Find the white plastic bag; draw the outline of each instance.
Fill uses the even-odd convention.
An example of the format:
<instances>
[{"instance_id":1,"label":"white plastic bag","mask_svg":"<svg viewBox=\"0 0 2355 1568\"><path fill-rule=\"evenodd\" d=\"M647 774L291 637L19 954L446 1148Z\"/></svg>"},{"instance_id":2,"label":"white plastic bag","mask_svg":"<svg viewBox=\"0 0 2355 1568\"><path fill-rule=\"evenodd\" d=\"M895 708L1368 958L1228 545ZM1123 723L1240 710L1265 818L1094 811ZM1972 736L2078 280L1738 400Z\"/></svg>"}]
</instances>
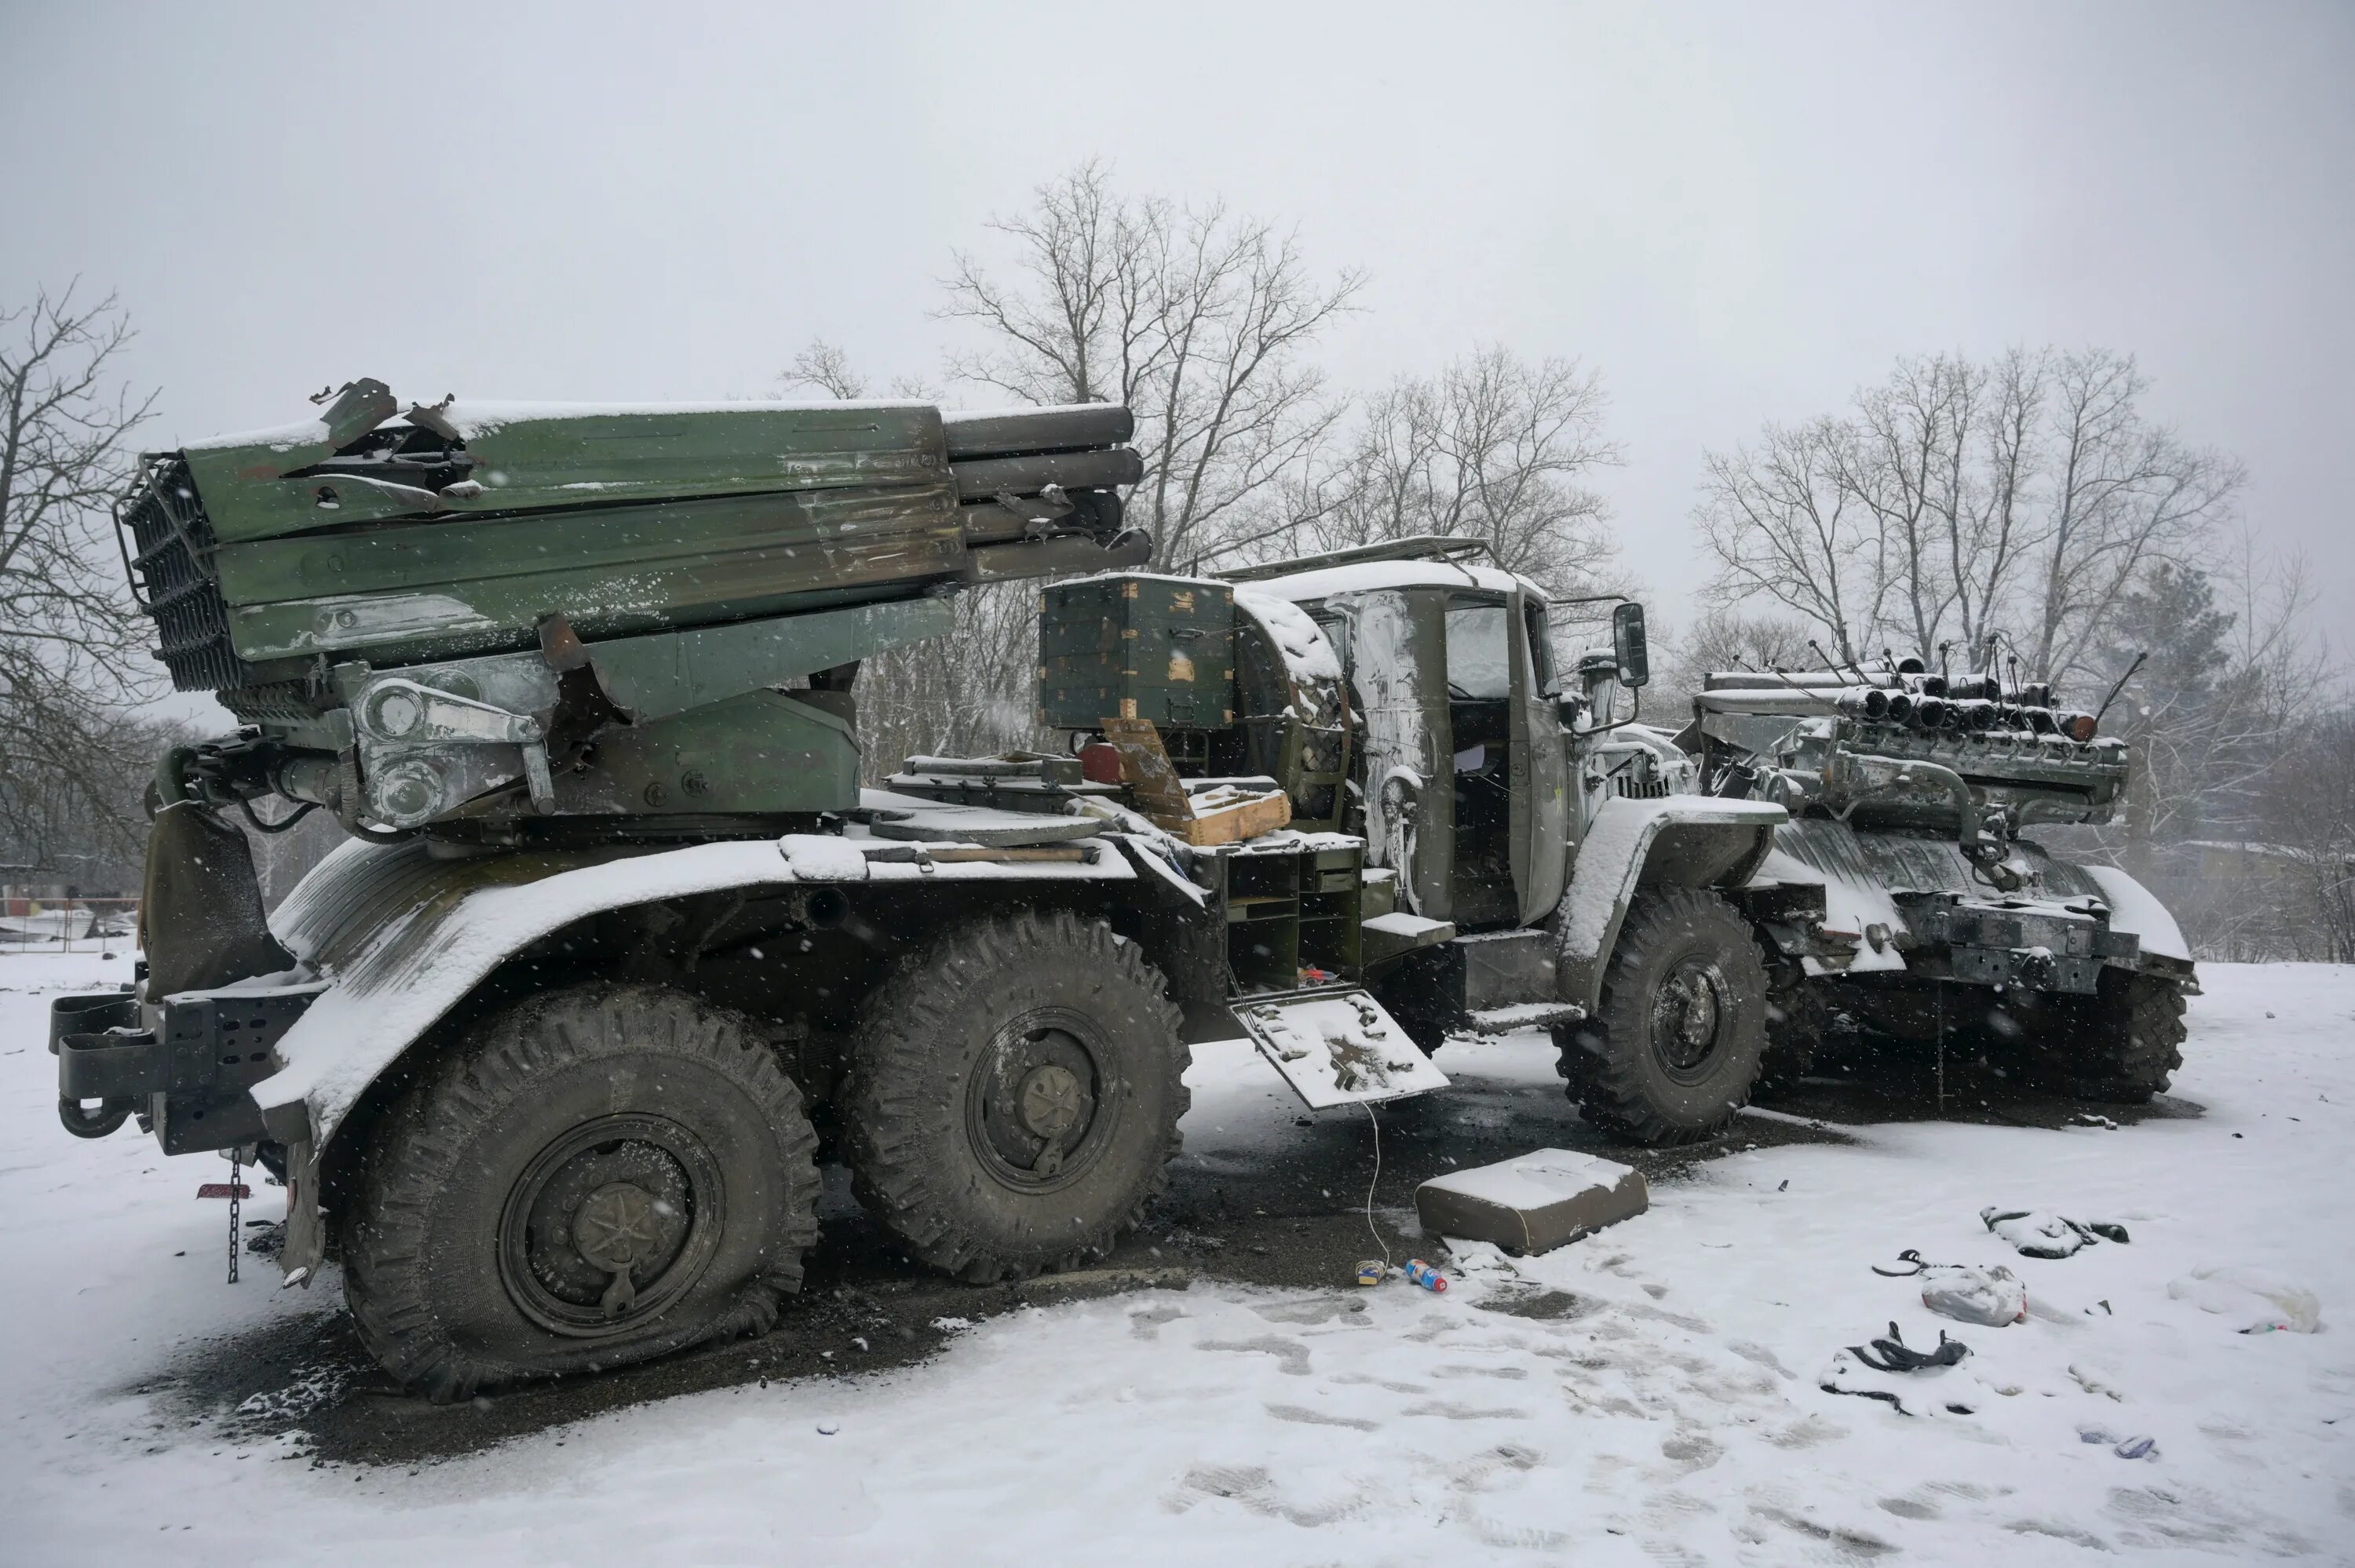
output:
<instances>
[{"instance_id":1,"label":"white plastic bag","mask_svg":"<svg viewBox=\"0 0 2355 1568\"><path fill-rule=\"evenodd\" d=\"M2004 1266L1984 1268L1970 1266L1934 1265L1922 1270L1923 1305L1932 1310L1956 1320L1987 1326L2005 1326L2023 1319L2028 1315L2025 1285Z\"/></svg>"}]
</instances>

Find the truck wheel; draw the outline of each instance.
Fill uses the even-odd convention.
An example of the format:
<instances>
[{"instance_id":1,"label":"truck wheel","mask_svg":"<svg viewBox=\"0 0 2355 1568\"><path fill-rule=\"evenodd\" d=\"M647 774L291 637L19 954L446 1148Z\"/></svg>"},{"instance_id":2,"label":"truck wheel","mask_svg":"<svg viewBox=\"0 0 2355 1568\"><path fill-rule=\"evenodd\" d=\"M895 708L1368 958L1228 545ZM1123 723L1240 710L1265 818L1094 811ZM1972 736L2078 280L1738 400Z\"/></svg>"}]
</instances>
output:
<instances>
[{"instance_id":1,"label":"truck wheel","mask_svg":"<svg viewBox=\"0 0 2355 1568\"><path fill-rule=\"evenodd\" d=\"M2105 968L2094 996L2073 998L2060 1010L2060 1027L2027 1043L2038 1054L2042 1075L2068 1092L2100 1101L2142 1104L2169 1086L2172 1072L2182 1065L2180 1047L2186 1038L2185 1001L2178 987L2162 978Z\"/></svg>"},{"instance_id":2,"label":"truck wheel","mask_svg":"<svg viewBox=\"0 0 2355 1568\"><path fill-rule=\"evenodd\" d=\"M781 1295L799 1289L803 1255L816 1237L815 1138L799 1093L747 1021L666 987L596 983L535 998L491 1019L431 1066L378 1128L341 1225L346 1297L364 1343L395 1376L444 1402L485 1386L630 1363L706 1340L773 1327Z\"/></svg>"},{"instance_id":3,"label":"truck wheel","mask_svg":"<svg viewBox=\"0 0 2355 1568\"><path fill-rule=\"evenodd\" d=\"M852 1052L843 1098L846 1150L858 1198L919 1260L976 1283L1028 1276L1100 1255L1138 1222L1182 1141L1177 1126L1190 1099L1181 1078L1188 1061L1163 978L1136 948L1101 925L1060 913L1028 913L952 931L886 982L871 1001Z\"/></svg>"},{"instance_id":4,"label":"truck wheel","mask_svg":"<svg viewBox=\"0 0 2355 1568\"><path fill-rule=\"evenodd\" d=\"M1765 1044L1755 1086L1758 1090L1790 1088L1813 1069L1829 1026L1831 1010L1818 987L1794 963L1770 973L1765 1012Z\"/></svg>"},{"instance_id":5,"label":"truck wheel","mask_svg":"<svg viewBox=\"0 0 2355 1568\"><path fill-rule=\"evenodd\" d=\"M1662 885L1641 891L1630 906L1604 979L1599 1007L1589 1020L1554 1027L1561 1073L1587 1121L1631 1140L1656 1146L1694 1141L1720 1132L1746 1101L1760 1068L1765 1040L1766 977L1750 930L1742 916L1718 895L1700 889Z\"/></svg>"}]
</instances>

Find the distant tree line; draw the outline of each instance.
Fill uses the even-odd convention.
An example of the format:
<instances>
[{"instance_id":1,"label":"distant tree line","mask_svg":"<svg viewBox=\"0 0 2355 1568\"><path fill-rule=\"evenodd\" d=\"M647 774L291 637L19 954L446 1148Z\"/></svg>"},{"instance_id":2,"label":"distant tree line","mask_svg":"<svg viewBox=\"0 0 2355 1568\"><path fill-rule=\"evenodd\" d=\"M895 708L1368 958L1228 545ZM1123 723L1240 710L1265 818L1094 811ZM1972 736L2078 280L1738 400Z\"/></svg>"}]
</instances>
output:
<instances>
[{"instance_id":1,"label":"distant tree line","mask_svg":"<svg viewBox=\"0 0 2355 1568\"><path fill-rule=\"evenodd\" d=\"M153 397L131 394L120 384L116 364L133 332L112 296L90 302L70 288L0 314L0 879L112 889L134 883L144 834L138 796L169 726L141 718L136 710L161 689L147 652L145 623L132 615L109 511L136 462L130 438L149 414Z\"/></svg>"},{"instance_id":2,"label":"distant tree line","mask_svg":"<svg viewBox=\"0 0 2355 1568\"><path fill-rule=\"evenodd\" d=\"M2313 639L2303 564L2263 556L2241 524L2242 465L2149 418L2147 378L2128 355L2051 348L1905 359L1838 410L1765 426L1753 443L1706 454L1693 524L1710 574L1697 623L1658 641L1663 674L1650 708L1670 719L1708 668L1797 668L1894 652L2059 683L2088 708L2124 679L2105 726L2134 747L2137 779L2118 822L2078 836L2158 885L2206 952L2355 960L2355 729L2333 651ZM1423 534L1481 538L1501 564L1569 597L1627 588L1598 475L1621 461L1600 376L1570 358L1529 359L1494 344L1353 394L1332 384L1316 357L1323 334L1362 302L1364 273L1313 264L1295 233L1262 217L1124 193L1092 163L1040 186L1026 207L990 221L986 249L953 252L935 313L958 338L931 383L902 377L890 390L955 403L1122 401L1135 410L1146 477L1127 501L1164 570L1183 571ZM139 797L155 754L179 732L138 715L163 689L112 539L111 504L136 464L133 439L154 400L123 388L118 363L132 329L112 297L85 303L72 289L0 314L0 866L134 864L145 827ZM910 755L1034 746L1035 592L998 588L957 596L953 636L870 661L858 686L870 776ZM814 340L782 379L789 389L851 399L871 385L838 345ZM317 834L264 860L276 887L321 850Z\"/></svg>"},{"instance_id":3,"label":"distant tree line","mask_svg":"<svg viewBox=\"0 0 2355 1568\"><path fill-rule=\"evenodd\" d=\"M1713 571L1675 675L1689 689L1708 668L1816 668L1894 651L1945 667L2058 683L2069 705L2090 710L2111 699L2104 728L2130 745L2133 779L2119 820L2101 830L2039 830L2047 842L2114 859L2156 886L2202 952L2223 958L2355 959L2355 800L2341 757L2350 721L2334 651L2313 636L2304 562L2260 553L2236 510L2246 474L2232 458L2191 443L2143 413L2147 383L2132 358L2104 349L2042 349L1977 362L1955 355L1905 360L1839 412L1766 427L1753 444L1708 455L1695 526Z\"/></svg>"}]
</instances>

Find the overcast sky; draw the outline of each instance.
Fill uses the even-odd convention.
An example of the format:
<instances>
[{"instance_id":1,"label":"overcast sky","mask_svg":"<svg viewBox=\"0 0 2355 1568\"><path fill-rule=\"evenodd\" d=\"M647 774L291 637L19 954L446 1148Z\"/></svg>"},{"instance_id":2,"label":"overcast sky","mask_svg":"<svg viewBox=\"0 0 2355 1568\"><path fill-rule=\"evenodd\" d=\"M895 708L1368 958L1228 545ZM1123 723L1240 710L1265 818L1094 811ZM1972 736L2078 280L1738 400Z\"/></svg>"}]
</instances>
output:
<instances>
[{"instance_id":1,"label":"overcast sky","mask_svg":"<svg viewBox=\"0 0 2355 1568\"><path fill-rule=\"evenodd\" d=\"M1902 354L2054 342L2131 350L2156 381L2154 412L2250 464L2246 510L2268 540L2317 558L2332 630L2355 629L2355 546L2345 485L2355 352L2355 6L2335 5L1613 7L1132 6L956 5L141 6L0 1L0 302L69 279L119 291L142 331L130 372L164 393L154 441L304 417L304 393L367 374L408 397L660 398L760 395L814 334L841 344L876 376L937 373L944 329L931 318L949 253L1058 172L1101 155L1127 187L1293 219L1316 261L1368 269L1367 309L1331 334L1323 359L1341 386L1370 386L1493 340L1531 357L1573 354L1602 372L1629 464L1605 479L1632 566L1678 622L1700 572L1688 520L1704 450L1747 440L1763 421L1829 410Z\"/></svg>"}]
</instances>

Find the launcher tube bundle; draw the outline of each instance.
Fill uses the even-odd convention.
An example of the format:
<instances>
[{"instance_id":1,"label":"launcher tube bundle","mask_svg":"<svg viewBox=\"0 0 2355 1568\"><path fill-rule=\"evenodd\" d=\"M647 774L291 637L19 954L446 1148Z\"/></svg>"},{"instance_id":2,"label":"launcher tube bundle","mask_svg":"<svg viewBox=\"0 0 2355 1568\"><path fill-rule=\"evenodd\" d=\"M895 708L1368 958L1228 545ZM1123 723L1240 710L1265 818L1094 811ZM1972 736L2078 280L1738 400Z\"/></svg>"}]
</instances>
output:
<instances>
[{"instance_id":1,"label":"launcher tube bundle","mask_svg":"<svg viewBox=\"0 0 2355 1568\"><path fill-rule=\"evenodd\" d=\"M1717 793L1759 793L1801 809L1812 806L1862 824L1935 825L1975 839L1990 807L2014 829L2032 821L2108 821L2126 778L2124 743L2098 738L2093 715L2053 708L2050 685L2007 687L1993 673L1947 677L1911 672L1742 672L1711 673L1695 702L1709 787Z\"/></svg>"},{"instance_id":2,"label":"launcher tube bundle","mask_svg":"<svg viewBox=\"0 0 2355 1568\"><path fill-rule=\"evenodd\" d=\"M330 808L357 832L447 827L484 834L537 819L744 816L836 810L856 801L858 754L847 686L860 659L948 630L945 595L968 584L1143 562L1144 536L1122 531L1119 488L1141 477L1129 409L1106 404L955 415L919 403L400 406L382 382L345 386L314 421L151 454L119 512L128 565L178 689L213 692L247 729L173 761L164 787L223 804L272 795Z\"/></svg>"}]
</instances>

